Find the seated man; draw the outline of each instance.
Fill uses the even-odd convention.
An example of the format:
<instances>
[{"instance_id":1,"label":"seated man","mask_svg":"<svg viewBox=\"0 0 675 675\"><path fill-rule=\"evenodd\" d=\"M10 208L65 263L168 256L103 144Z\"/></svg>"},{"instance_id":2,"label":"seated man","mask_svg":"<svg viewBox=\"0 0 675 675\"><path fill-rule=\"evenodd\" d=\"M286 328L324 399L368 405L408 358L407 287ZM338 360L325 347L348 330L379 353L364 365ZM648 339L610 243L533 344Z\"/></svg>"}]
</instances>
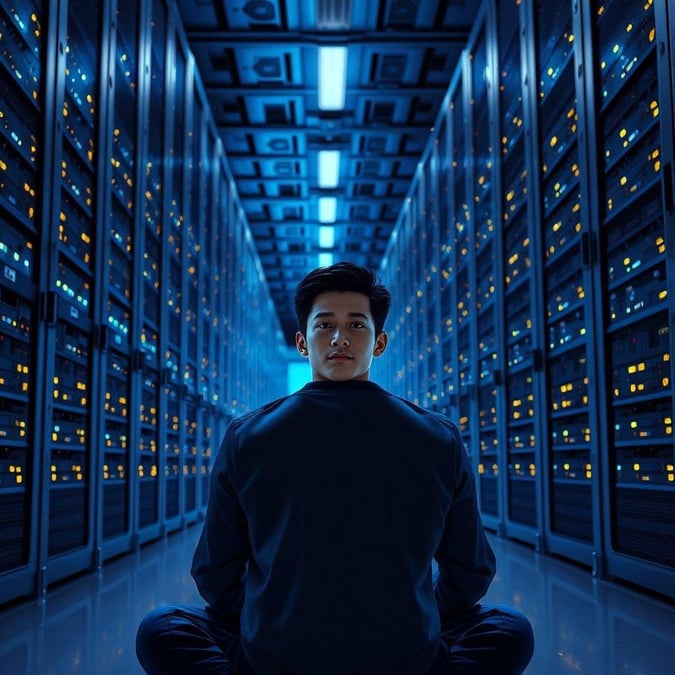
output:
<instances>
[{"instance_id":1,"label":"seated man","mask_svg":"<svg viewBox=\"0 0 675 675\"><path fill-rule=\"evenodd\" d=\"M294 302L300 328L295 337L299 352L309 359L313 380L298 391L231 421L214 464L206 518L190 571L207 607L166 606L155 609L142 621L137 634L137 655L146 673L192 675L200 673L275 675L419 675L459 673L522 674L533 653L533 633L527 618L511 607L479 605L495 573L495 560L478 511L473 471L456 426L443 415L420 408L369 381L372 359L382 355L388 343L384 327L391 295L370 270L345 262L312 271L298 286ZM431 577L434 559L438 569L438 578Z\"/></svg>"}]
</instances>

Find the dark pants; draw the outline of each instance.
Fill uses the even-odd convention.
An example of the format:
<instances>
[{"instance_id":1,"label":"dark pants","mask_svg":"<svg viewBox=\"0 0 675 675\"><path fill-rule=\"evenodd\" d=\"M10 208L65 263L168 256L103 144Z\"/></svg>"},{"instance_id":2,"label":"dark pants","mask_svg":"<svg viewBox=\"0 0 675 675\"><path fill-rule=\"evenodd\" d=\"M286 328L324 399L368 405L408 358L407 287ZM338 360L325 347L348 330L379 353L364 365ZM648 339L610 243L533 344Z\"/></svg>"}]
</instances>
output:
<instances>
[{"instance_id":1,"label":"dark pants","mask_svg":"<svg viewBox=\"0 0 675 675\"><path fill-rule=\"evenodd\" d=\"M136 651L140 663L148 675L199 675L207 673L213 675L255 675L242 652L239 639L226 631L215 616L200 608L170 605L156 608L143 619L137 632ZM428 675L457 675L465 673L475 675L521 675L533 655L534 640L531 625L523 614L512 608L500 605L476 605L472 610L443 625L441 646L437 658Z\"/></svg>"}]
</instances>

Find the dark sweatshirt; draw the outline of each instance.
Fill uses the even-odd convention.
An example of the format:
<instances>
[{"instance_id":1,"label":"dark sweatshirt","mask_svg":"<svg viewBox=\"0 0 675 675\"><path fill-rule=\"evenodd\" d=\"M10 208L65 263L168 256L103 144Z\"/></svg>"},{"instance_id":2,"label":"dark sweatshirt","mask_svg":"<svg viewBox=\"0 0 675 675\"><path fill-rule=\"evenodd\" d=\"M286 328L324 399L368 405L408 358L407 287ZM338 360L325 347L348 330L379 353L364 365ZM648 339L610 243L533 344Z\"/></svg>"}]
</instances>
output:
<instances>
[{"instance_id":1,"label":"dark sweatshirt","mask_svg":"<svg viewBox=\"0 0 675 675\"><path fill-rule=\"evenodd\" d=\"M477 506L474 475L457 428L448 418L421 408L368 381L313 381L302 389L232 421L214 464L205 523L193 560L192 573L202 597L233 633L241 635L242 648L256 675L424 675L434 660L440 644L440 619L466 611L484 595L495 573L495 557L485 536ZM439 581L432 583L432 558L438 563Z\"/></svg>"}]
</instances>

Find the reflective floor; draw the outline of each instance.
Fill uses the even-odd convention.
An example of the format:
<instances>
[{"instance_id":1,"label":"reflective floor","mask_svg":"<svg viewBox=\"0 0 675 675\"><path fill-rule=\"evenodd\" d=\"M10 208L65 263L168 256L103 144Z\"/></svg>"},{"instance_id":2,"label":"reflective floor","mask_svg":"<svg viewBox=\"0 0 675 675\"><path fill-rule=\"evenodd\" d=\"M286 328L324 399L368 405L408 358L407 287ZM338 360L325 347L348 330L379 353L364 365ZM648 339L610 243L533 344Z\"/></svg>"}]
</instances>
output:
<instances>
[{"instance_id":1,"label":"reflective floor","mask_svg":"<svg viewBox=\"0 0 675 675\"><path fill-rule=\"evenodd\" d=\"M135 630L142 616L156 605L165 602L202 604L187 571L199 532L198 525L147 545L137 553L109 562L100 573L87 575L51 590L43 603L33 600L0 613L0 672L4 675L141 675L134 653ZM594 675L671 675L675 661L675 604L660 602L620 585L594 580L588 570L533 552L529 547L490 535L500 568L485 600L513 605L526 612L535 630L536 648L526 675L553 675L575 673Z\"/></svg>"}]
</instances>

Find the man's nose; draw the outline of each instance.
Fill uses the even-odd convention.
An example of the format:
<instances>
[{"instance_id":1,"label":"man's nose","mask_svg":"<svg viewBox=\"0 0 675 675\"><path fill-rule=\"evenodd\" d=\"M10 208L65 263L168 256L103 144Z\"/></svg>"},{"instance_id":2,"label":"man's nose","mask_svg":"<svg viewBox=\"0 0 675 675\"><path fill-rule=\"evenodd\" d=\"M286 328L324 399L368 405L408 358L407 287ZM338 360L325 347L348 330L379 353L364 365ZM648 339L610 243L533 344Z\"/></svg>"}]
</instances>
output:
<instances>
[{"instance_id":1,"label":"man's nose","mask_svg":"<svg viewBox=\"0 0 675 675\"><path fill-rule=\"evenodd\" d=\"M341 334L338 330L332 338L331 343L336 346L339 344L344 345L349 344L349 340L345 334Z\"/></svg>"}]
</instances>

